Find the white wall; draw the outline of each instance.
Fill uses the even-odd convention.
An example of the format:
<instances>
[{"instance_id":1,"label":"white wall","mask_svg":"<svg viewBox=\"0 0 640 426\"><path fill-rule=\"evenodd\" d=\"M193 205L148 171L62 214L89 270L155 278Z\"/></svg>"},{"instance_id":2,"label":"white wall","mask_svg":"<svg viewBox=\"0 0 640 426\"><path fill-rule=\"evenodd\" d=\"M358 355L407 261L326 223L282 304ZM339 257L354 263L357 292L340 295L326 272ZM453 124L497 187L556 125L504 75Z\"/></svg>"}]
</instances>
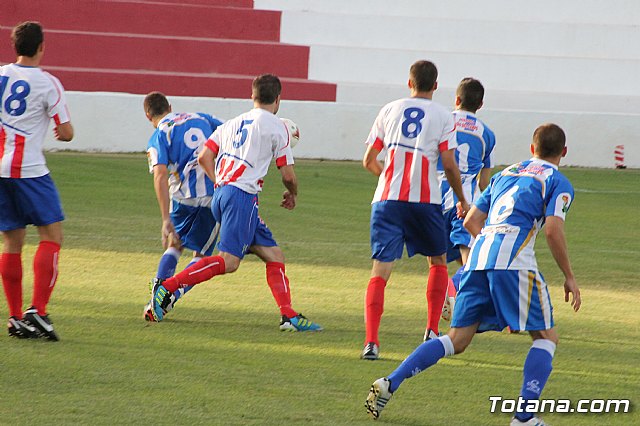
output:
<instances>
[{"instance_id":1,"label":"white wall","mask_svg":"<svg viewBox=\"0 0 640 426\"><path fill-rule=\"evenodd\" d=\"M640 144L635 140L640 133L640 115L619 113L594 116L590 113L579 112L497 110L482 109L479 116L487 122L497 135L496 161L500 164L512 163L528 157L531 135L536 126L544 122L555 122L565 129L568 139L569 153L564 164L596 167L610 167L614 166L613 151L616 144L626 144L626 165L640 169ZM105 152L145 152L147 141L153 130L144 115L142 107L143 96L124 94L68 92L67 96L76 134L74 141L68 144L55 141L51 133L45 145L46 149L66 149ZM299 158L318 158L342 160L360 160L364 152L364 141L381 105L363 105L343 103L284 101L278 116L292 118L301 128L301 141L294 151L294 155ZM171 97L170 101L175 111L209 112L225 120L252 108L251 101L207 98Z\"/></svg>"}]
</instances>

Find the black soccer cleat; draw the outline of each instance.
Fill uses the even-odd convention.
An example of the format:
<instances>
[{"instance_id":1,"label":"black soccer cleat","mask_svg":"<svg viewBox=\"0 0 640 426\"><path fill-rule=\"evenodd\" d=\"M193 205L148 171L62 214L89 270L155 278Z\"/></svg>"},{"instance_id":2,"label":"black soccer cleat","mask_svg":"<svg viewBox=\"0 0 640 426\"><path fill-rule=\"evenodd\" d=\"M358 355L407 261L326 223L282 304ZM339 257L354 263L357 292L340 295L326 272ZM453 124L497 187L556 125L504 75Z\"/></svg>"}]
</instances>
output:
<instances>
[{"instance_id":1,"label":"black soccer cleat","mask_svg":"<svg viewBox=\"0 0 640 426\"><path fill-rule=\"evenodd\" d=\"M28 324L20 320L13 316L10 316L8 322L8 332L9 336L14 337L21 339L38 338L39 334L35 328Z\"/></svg>"},{"instance_id":2,"label":"black soccer cleat","mask_svg":"<svg viewBox=\"0 0 640 426\"><path fill-rule=\"evenodd\" d=\"M43 337L51 341L59 341L59 338L53 327L48 315L41 316L34 307L32 307L25 312L23 318L23 322L28 325L35 328L40 337Z\"/></svg>"}]
</instances>

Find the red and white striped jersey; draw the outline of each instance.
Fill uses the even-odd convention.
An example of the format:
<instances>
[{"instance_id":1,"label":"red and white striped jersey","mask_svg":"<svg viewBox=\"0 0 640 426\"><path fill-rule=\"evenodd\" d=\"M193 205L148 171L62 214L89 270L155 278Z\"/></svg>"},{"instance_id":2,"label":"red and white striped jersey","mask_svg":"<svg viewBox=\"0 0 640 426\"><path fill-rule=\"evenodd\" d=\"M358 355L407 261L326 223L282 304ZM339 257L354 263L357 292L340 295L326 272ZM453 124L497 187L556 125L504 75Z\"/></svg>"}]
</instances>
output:
<instances>
[{"instance_id":1,"label":"red and white striped jersey","mask_svg":"<svg viewBox=\"0 0 640 426\"><path fill-rule=\"evenodd\" d=\"M275 159L278 167L295 164L289 141L288 129L285 124L271 112L259 108L255 108L250 111L226 122L217 128L204 145L217 154L215 171L216 177L216 186L233 185L249 193L256 194L262 190L263 179L267 172L272 159Z\"/></svg>"},{"instance_id":2,"label":"red and white striped jersey","mask_svg":"<svg viewBox=\"0 0 640 426\"><path fill-rule=\"evenodd\" d=\"M375 121L366 143L381 151L386 151L383 171L380 175L377 188L372 202L387 200L438 204L442 202L437 173L437 164L440 152L457 148L454 129L455 125L451 112L429 99L416 97L397 100L388 104L382 108Z\"/></svg>"},{"instance_id":3,"label":"red and white striped jersey","mask_svg":"<svg viewBox=\"0 0 640 426\"><path fill-rule=\"evenodd\" d=\"M42 148L51 117L57 124L67 123L70 119L63 88L58 79L38 67L30 67L12 64L0 67L0 177L23 178L39 177L49 173Z\"/></svg>"}]
</instances>

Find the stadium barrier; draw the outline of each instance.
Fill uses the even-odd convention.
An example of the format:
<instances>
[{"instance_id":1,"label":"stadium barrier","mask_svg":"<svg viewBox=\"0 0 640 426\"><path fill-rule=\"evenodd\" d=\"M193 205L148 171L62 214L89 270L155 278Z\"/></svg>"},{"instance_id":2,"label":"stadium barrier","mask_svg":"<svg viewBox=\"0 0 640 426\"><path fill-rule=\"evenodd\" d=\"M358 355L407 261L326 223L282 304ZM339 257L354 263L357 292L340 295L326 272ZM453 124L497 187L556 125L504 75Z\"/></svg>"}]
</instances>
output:
<instances>
[{"instance_id":1,"label":"stadium barrier","mask_svg":"<svg viewBox=\"0 0 640 426\"><path fill-rule=\"evenodd\" d=\"M564 165L610 168L614 166L611 153L620 141L633 140L640 132L640 114L571 112L534 110L500 110L487 108L482 110L478 117L486 120L495 132L497 139L496 164L508 164L530 156L529 146L533 131L540 123L553 122L564 128L567 134L568 152ZM145 117L142 108L143 96L129 94L68 92L67 96L73 122L76 129L76 138L68 145L53 140L53 132L49 132L45 146L47 150L66 149L93 152L143 152L153 129ZM278 116L290 118L299 125L301 132L301 141L294 151L296 158L317 158L335 160L360 160L365 150L363 143L378 112L382 105L362 105L346 103L283 101ZM199 111L211 113L223 119L229 119L251 108L251 101L227 99L184 97L169 97L175 111ZM632 168L640 168L640 144L628 144L625 153L625 164Z\"/></svg>"}]
</instances>

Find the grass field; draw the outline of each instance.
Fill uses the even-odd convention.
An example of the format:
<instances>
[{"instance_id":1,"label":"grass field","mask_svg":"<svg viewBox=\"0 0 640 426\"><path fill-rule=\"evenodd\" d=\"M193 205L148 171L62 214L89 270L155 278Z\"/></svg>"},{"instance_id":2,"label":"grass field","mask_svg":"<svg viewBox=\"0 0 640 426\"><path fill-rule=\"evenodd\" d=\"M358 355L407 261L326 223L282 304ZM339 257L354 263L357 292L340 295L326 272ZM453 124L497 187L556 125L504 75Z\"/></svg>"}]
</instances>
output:
<instances>
[{"instance_id":1,"label":"grass field","mask_svg":"<svg viewBox=\"0 0 640 426\"><path fill-rule=\"evenodd\" d=\"M417 256L398 263L387 291L381 333L383 358L375 363L358 360L364 338L363 301L370 266L368 238L369 203L377 181L354 162L299 161L296 169L300 180L299 206L292 213L278 207L282 187L273 169L261 198L261 213L285 251L295 308L326 328L317 334L286 334L278 331L279 315L266 284L263 264L249 256L236 273L201 285L186 296L164 322L148 326L142 319L142 308L148 298L147 282L154 274L161 251L159 239L160 222L144 155L99 155L56 153L47 157L60 191L67 216L59 280L49 308L62 342L10 340L3 331L0 342L0 424L105 424L336 425L371 424L362 404L372 381L392 371L421 341L426 319L426 260ZM544 398L631 399L634 406L629 414L545 414L544 419L554 425L640 424L637 405L640 401L640 262L640 230L635 206L640 205L640 170L564 169L576 188L576 198L566 225L573 266L583 293L583 308L576 314L562 301L561 276L542 241L538 242L539 265L551 287L557 326L561 340ZM404 383L378 422L391 425L506 425L510 415L489 413L489 395L517 398L521 382L521 367L531 342L527 336L490 333L478 336L464 355L443 360L436 367ZM25 304L30 300L32 279L30 265L37 240L32 229L25 253ZM0 315L8 315L4 301L0 305Z\"/></svg>"}]
</instances>

